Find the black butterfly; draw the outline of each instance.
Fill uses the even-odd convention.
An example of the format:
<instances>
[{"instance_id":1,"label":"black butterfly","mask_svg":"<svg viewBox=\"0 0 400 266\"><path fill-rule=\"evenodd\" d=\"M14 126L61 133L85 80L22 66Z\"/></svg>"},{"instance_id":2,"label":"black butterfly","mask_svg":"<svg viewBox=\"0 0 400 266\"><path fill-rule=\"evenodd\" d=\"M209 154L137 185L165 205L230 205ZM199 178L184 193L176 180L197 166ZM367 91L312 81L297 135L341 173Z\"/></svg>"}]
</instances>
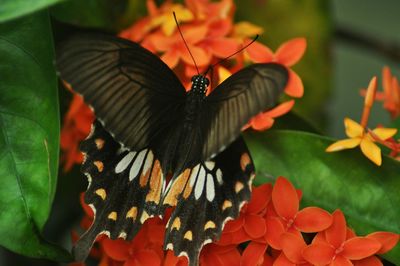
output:
<instances>
[{"instance_id":1,"label":"black butterfly","mask_svg":"<svg viewBox=\"0 0 400 266\"><path fill-rule=\"evenodd\" d=\"M94 241L99 234L105 234L112 238L132 239L146 220L154 216L162 216L167 207L175 207L167 226L164 248L174 250L175 255L188 257L190 265L197 265L200 251L203 245L219 238L225 223L237 217L241 207L250 197L251 186L255 170L250 154L240 134L242 127L256 114L274 105L287 82L288 74L286 68L278 64L252 64L231 76L206 96L209 80L203 75L193 76L191 90L187 93L176 75L159 58L137 44L114 36L98 35L83 35L71 39L62 46L58 54L57 65L63 79L93 107L97 118L92 127L92 132L80 147L86 157L81 170L88 176L89 184L85 196L85 202L91 206L95 213L95 219L89 230L80 238L74 249L75 258L80 261L85 259ZM167 184L165 177L172 173L172 180Z\"/></svg>"}]
</instances>

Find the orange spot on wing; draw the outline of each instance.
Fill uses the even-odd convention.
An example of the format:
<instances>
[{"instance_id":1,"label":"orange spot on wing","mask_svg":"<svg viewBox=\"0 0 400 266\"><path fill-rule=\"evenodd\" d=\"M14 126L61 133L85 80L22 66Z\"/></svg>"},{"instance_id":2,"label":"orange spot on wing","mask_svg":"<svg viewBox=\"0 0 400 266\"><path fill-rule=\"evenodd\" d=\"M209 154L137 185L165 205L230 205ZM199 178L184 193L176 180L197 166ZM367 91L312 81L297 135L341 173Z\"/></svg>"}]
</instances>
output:
<instances>
[{"instance_id":1,"label":"orange spot on wing","mask_svg":"<svg viewBox=\"0 0 400 266\"><path fill-rule=\"evenodd\" d=\"M188 180L190 176L191 169L186 169L182 174L178 176L172 185L170 189L163 202L165 204L167 204L171 206L176 206L178 197L182 192L185 187L186 183L188 188L189 187Z\"/></svg>"},{"instance_id":2,"label":"orange spot on wing","mask_svg":"<svg viewBox=\"0 0 400 266\"><path fill-rule=\"evenodd\" d=\"M250 157L248 153L243 153L241 156L240 161L240 165L242 170L245 171L246 167L251 163L251 161Z\"/></svg>"},{"instance_id":3,"label":"orange spot on wing","mask_svg":"<svg viewBox=\"0 0 400 266\"><path fill-rule=\"evenodd\" d=\"M141 187L145 187L147 185L150 175L150 169L151 171L150 167L144 174L142 173L141 177L140 175L140 180L139 182Z\"/></svg>"},{"instance_id":4,"label":"orange spot on wing","mask_svg":"<svg viewBox=\"0 0 400 266\"><path fill-rule=\"evenodd\" d=\"M99 172L102 172L104 170L104 166L103 162L99 161L94 161L94 164L97 168Z\"/></svg>"},{"instance_id":5,"label":"orange spot on wing","mask_svg":"<svg viewBox=\"0 0 400 266\"><path fill-rule=\"evenodd\" d=\"M128 212L127 211L126 218L133 218L131 219L135 220L137 216L137 207L132 207Z\"/></svg>"},{"instance_id":6,"label":"orange spot on wing","mask_svg":"<svg viewBox=\"0 0 400 266\"><path fill-rule=\"evenodd\" d=\"M160 200L162 188L163 181L162 172L160 164L161 163L157 160L156 160L153 167L150 180L150 190L146 196L146 202L152 201L158 204Z\"/></svg>"}]
</instances>

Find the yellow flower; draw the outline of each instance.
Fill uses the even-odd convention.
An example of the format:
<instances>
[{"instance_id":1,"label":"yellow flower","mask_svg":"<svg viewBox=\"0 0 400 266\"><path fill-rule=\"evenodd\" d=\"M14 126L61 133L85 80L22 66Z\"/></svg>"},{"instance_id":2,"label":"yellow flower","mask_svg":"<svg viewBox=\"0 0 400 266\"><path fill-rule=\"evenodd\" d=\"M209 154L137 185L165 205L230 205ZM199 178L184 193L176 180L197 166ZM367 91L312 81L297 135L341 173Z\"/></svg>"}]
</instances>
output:
<instances>
[{"instance_id":1,"label":"yellow flower","mask_svg":"<svg viewBox=\"0 0 400 266\"><path fill-rule=\"evenodd\" d=\"M361 150L366 157L379 166L381 165L382 161L380 148L374 143L375 141L371 134L371 133L365 131L365 129L358 123L348 118L344 118L344 122L346 134L349 138L348 139L340 140L330 145L326 150L328 152L333 152L348 149L354 148L360 146ZM372 130L373 134L383 140L387 140L389 138L393 136L397 133L397 129L391 128L377 128Z\"/></svg>"},{"instance_id":2,"label":"yellow flower","mask_svg":"<svg viewBox=\"0 0 400 266\"><path fill-rule=\"evenodd\" d=\"M162 31L168 36L171 36L173 32L174 32L176 28L176 24L174 19L171 15L174 11L179 22L186 22L190 21L194 19L194 16L192 12L188 9L179 4L174 4L166 7L164 12L153 18L151 22L150 21L151 28L155 28L159 26L161 26Z\"/></svg>"}]
</instances>

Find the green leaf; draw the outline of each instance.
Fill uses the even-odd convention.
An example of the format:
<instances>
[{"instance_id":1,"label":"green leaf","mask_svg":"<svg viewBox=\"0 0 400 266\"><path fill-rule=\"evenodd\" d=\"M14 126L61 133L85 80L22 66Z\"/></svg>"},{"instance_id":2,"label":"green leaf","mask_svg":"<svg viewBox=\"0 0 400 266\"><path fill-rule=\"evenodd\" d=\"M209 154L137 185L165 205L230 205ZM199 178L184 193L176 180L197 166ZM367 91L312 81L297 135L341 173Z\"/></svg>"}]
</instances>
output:
<instances>
[{"instance_id":1,"label":"green leaf","mask_svg":"<svg viewBox=\"0 0 400 266\"><path fill-rule=\"evenodd\" d=\"M339 208L345 213L349 225L354 228L357 234L364 235L376 231L383 231L400 232L400 214L399 210L400 202L400 163L384 155L382 167L378 167L363 156L359 148L333 153L326 153L324 149L332 143L331 139L314 134L296 131L282 130L272 130L266 133L246 134L246 140L255 163L257 176L256 184L273 181L271 177L284 176L290 179L296 187L304 191L302 202L305 206L319 206L331 212ZM398 246L383 257L400 266L400 246Z\"/></svg>"},{"instance_id":2,"label":"green leaf","mask_svg":"<svg viewBox=\"0 0 400 266\"><path fill-rule=\"evenodd\" d=\"M0 149L0 174L2 183L0 187L0 245L13 251L27 256L57 260L65 260L69 257L67 252L52 244L48 243L41 237L40 233L49 215L56 187L58 164L59 140L59 116L57 78L53 64L54 54L48 12L40 12L11 22L0 24Z\"/></svg>"},{"instance_id":3,"label":"green leaf","mask_svg":"<svg viewBox=\"0 0 400 266\"><path fill-rule=\"evenodd\" d=\"M85 27L96 28L115 31L119 30L131 24L136 19L140 13L144 13L145 7L145 1L135 0L121 0L117 1L109 0L69 0L51 8L51 13L57 20L81 27Z\"/></svg>"},{"instance_id":4,"label":"green leaf","mask_svg":"<svg viewBox=\"0 0 400 266\"><path fill-rule=\"evenodd\" d=\"M21 0L0 0L0 23L8 20L17 18L24 15L34 12L54 4L63 0L37 0L33 1Z\"/></svg>"}]
</instances>

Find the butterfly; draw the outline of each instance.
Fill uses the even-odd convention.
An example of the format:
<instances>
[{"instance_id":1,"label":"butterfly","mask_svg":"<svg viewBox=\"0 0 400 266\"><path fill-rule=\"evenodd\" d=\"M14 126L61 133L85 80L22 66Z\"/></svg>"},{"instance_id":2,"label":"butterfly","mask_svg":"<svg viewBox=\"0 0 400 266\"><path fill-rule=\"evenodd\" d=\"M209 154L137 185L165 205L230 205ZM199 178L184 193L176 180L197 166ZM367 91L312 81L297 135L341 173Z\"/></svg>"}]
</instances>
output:
<instances>
[{"instance_id":1,"label":"butterfly","mask_svg":"<svg viewBox=\"0 0 400 266\"><path fill-rule=\"evenodd\" d=\"M198 265L200 251L204 245L219 238L226 222L237 217L243 204L249 200L255 171L252 159L244 140L240 135L242 127L256 114L275 105L288 80L288 71L284 66L274 63L254 64L242 69L224 81L206 96L210 81L203 75L193 75L191 89L187 92L173 71L155 55L138 44L118 37L98 34L86 34L73 37L62 45L57 54L57 67L62 79L72 86L94 110L96 118L89 136L80 145L85 158L81 169L88 179L88 187L84 197L85 202L94 210L95 217L91 227L80 237L73 250L76 261L84 260L98 235L105 234L112 239L132 239L146 220L155 216L162 217L166 208L174 207L166 228L164 248L173 250L176 256L187 256L190 265Z\"/></svg>"}]
</instances>

